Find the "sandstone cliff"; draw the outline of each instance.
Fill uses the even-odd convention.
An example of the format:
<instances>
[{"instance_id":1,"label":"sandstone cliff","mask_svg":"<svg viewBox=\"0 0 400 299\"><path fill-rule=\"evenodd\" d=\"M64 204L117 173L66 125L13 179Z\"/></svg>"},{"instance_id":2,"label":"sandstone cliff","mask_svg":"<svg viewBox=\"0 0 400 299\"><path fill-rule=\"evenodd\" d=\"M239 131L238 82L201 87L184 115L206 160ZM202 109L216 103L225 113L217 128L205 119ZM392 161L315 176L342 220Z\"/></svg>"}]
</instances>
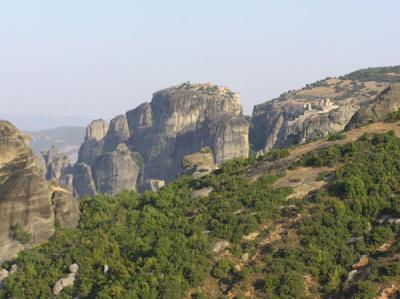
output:
<instances>
[{"instance_id":1,"label":"sandstone cliff","mask_svg":"<svg viewBox=\"0 0 400 299\"><path fill-rule=\"evenodd\" d=\"M45 178L39 161L33 154L28 145L29 138L21 133L10 123L6 121L0 121L0 233L0 262L13 257L23 246L19 240L13 236L12 229L18 227L24 234L28 235L31 243L36 244L46 240L54 233L54 222L56 216L62 218L67 214L75 214L75 220L64 224L69 227L76 226L79 218L79 209L75 199L70 195L66 195L63 199L63 209L56 208L58 214L55 214L53 200L53 191L49 186ZM54 203L58 204L59 200L54 197Z\"/></svg>"},{"instance_id":2,"label":"sandstone cliff","mask_svg":"<svg viewBox=\"0 0 400 299\"><path fill-rule=\"evenodd\" d=\"M162 90L155 93L150 103L145 103L132 110L111 120L109 128L104 120L96 120L89 125L85 140L79 152L78 163L74 168L75 175L84 176L86 183L78 182L74 185L79 196L98 192L114 194L124 189L144 188L152 180L163 180L167 182L173 180L182 170L181 159L186 155L197 152L205 146L210 148L214 159L217 165L231 158L248 156L249 149L248 132L249 126L242 114L242 108L239 101L239 95L232 92L228 89L207 84L194 84L186 83L179 86ZM85 175L78 171L78 167L85 170Z\"/></svg>"},{"instance_id":3,"label":"sandstone cliff","mask_svg":"<svg viewBox=\"0 0 400 299\"><path fill-rule=\"evenodd\" d=\"M271 101L255 106L253 111L250 138L254 151L268 151L274 148L279 148L305 142L344 130L352 122L362 122L373 116L375 120L382 119L382 115L386 114L397 107L396 104L391 103L393 109L382 108L383 104L371 106L370 103L374 103L376 98L380 96L389 86L391 76L383 74L368 81L370 77L364 75L360 77L356 72L340 78L328 78L307 86L300 90L290 91Z\"/></svg>"}]
</instances>

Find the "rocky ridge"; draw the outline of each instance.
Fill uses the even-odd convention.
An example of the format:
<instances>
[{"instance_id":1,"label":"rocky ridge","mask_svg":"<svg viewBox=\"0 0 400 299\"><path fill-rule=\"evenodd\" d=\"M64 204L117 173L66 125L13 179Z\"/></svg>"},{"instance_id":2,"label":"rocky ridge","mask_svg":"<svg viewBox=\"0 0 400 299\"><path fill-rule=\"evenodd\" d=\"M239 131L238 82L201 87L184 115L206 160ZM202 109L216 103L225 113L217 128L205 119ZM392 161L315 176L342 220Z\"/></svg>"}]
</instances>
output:
<instances>
[{"instance_id":1,"label":"rocky ridge","mask_svg":"<svg viewBox=\"0 0 400 299\"><path fill-rule=\"evenodd\" d=\"M271 101L255 106L253 112L250 139L255 151L268 151L274 148L280 148L309 141L329 135L357 125L364 124L371 120L375 121L382 120L385 115L398 109L397 100L386 100L392 98L398 88L397 78L400 78L398 68L380 68L374 69L361 70L339 78L328 78L307 86L299 90L292 90Z\"/></svg>"}]
</instances>

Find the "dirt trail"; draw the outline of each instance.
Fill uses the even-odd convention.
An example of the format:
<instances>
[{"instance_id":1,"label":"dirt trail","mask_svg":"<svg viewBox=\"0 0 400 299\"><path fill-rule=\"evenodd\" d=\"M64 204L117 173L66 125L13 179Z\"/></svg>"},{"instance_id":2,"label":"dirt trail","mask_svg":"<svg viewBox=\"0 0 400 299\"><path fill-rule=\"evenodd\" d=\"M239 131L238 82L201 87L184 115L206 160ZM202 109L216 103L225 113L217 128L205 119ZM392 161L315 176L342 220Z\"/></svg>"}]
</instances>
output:
<instances>
[{"instance_id":1,"label":"dirt trail","mask_svg":"<svg viewBox=\"0 0 400 299\"><path fill-rule=\"evenodd\" d=\"M370 134L375 133L383 133L392 130L394 131L397 137L400 137L400 122L390 123L378 122L344 133L346 138L342 140L332 141L325 139L320 140L306 144L296 146L289 149L290 156L273 162L261 161L254 166L250 168L247 175L253 180L255 180L266 174L273 174L279 172L279 170L285 169L291 163L303 155L309 152L336 144L340 145L349 143L355 141L360 138L363 134L368 133Z\"/></svg>"}]
</instances>

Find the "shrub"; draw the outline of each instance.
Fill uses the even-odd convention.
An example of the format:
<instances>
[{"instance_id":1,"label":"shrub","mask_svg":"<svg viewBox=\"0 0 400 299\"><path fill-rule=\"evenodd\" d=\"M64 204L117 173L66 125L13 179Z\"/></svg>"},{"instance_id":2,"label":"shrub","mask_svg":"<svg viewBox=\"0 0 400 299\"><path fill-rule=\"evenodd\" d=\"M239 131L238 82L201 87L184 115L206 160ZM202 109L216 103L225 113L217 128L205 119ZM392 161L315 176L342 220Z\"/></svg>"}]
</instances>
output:
<instances>
[{"instance_id":1,"label":"shrub","mask_svg":"<svg viewBox=\"0 0 400 299\"><path fill-rule=\"evenodd\" d=\"M233 268L231 263L229 260L225 259L221 259L214 267L212 271L212 275L216 278L220 279L228 277Z\"/></svg>"},{"instance_id":2,"label":"shrub","mask_svg":"<svg viewBox=\"0 0 400 299\"><path fill-rule=\"evenodd\" d=\"M24 245L31 242L31 235L27 232L23 230L19 224L15 224L11 226L10 231L10 235L11 237L19 242Z\"/></svg>"}]
</instances>

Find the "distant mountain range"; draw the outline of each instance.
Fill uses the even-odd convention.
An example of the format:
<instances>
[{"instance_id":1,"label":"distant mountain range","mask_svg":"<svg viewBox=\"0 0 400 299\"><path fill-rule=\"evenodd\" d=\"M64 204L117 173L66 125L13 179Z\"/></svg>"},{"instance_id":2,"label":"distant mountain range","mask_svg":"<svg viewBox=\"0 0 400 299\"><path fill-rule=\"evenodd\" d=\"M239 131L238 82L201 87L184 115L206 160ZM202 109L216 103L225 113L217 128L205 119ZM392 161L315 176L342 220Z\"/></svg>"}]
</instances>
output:
<instances>
[{"instance_id":1,"label":"distant mountain range","mask_svg":"<svg viewBox=\"0 0 400 299\"><path fill-rule=\"evenodd\" d=\"M36 154L37 154L50 148L53 146L57 147L69 157L70 161L74 163L77 159L77 157L80 145L83 142L85 134L85 127L59 127L56 128L32 132L28 132L32 137L31 145Z\"/></svg>"},{"instance_id":2,"label":"distant mountain range","mask_svg":"<svg viewBox=\"0 0 400 299\"><path fill-rule=\"evenodd\" d=\"M63 117L44 115L34 114L28 115L8 114L0 113L0 119L8 120L21 130L24 131L31 132L44 130L62 127L86 127L91 120L89 118L78 116L73 116Z\"/></svg>"}]
</instances>

